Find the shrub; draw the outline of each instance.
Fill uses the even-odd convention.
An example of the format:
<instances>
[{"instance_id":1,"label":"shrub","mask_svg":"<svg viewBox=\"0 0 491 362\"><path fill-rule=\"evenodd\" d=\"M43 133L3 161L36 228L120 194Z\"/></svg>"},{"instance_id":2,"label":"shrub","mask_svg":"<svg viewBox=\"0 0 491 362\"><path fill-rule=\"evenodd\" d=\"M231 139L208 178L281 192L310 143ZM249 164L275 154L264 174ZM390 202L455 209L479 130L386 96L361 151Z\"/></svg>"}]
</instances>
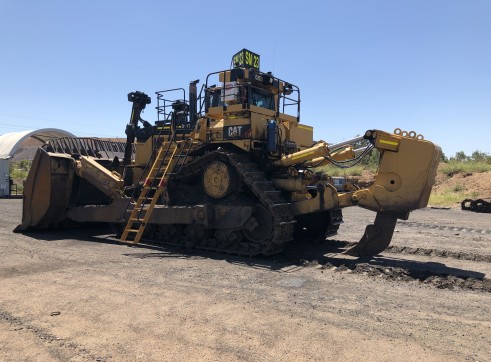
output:
<instances>
[{"instance_id":1,"label":"shrub","mask_svg":"<svg viewBox=\"0 0 491 362\"><path fill-rule=\"evenodd\" d=\"M458 173L479 173L484 172L491 171L491 163L488 162L488 160L476 161L457 161L453 159L441 167L440 171L449 176L452 176Z\"/></svg>"},{"instance_id":2,"label":"shrub","mask_svg":"<svg viewBox=\"0 0 491 362\"><path fill-rule=\"evenodd\" d=\"M460 192L465 190L465 188L461 183L460 185L459 183L455 185L453 189L454 192Z\"/></svg>"}]
</instances>

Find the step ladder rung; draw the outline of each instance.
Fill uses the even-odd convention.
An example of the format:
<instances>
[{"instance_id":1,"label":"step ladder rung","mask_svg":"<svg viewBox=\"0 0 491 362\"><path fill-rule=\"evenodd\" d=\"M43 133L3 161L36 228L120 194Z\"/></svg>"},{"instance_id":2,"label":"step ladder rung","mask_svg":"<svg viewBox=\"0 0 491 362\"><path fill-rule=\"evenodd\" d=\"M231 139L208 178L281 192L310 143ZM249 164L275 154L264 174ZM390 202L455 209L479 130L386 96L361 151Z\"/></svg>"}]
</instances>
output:
<instances>
[{"instance_id":1,"label":"step ladder rung","mask_svg":"<svg viewBox=\"0 0 491 362\"><path fill-rule=\"evenodd\" d=\"M154 187L144 186L144 189L149 190L157 190L158 188L159 187Z\"/></svg>"},{"instance_id":2,"label":"step ladder rung","mask_svg":"<svg viewBox=\"0 0 491 362\"><path fill-rule=\"evenodd\" d=\"M139 229L126 229L125 232L132 233L138 233L139 231Z\"/></svg>"},{"instance_id":3,"label":"step ladder rung","mask_svg":"<svg viewBox=\"0 0 491 362\"><path fill-rule=\"evenodd\" d=\"M140 210L145 203L146 200L144 199L139 199L135 205L134 210Z\"/></svg>"}]
</instances>

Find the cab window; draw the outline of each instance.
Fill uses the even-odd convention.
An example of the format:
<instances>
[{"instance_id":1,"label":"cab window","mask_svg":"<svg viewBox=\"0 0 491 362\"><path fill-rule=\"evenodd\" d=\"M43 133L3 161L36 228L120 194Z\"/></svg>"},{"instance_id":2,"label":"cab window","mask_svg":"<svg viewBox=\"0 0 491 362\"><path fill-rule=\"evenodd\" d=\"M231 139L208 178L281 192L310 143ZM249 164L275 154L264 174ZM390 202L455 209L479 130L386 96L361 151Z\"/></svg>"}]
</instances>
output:
<instances>
[{"instance_id":1,"label":"cab window","mask_svg":"<svg viewBox=\"0 0 491 362\"><path fill-rule=\"evenodd\" d=\"M271 93L258 88L250 87L249 92L249 104L260 107L272 110L276 110L275 109L274 95Z\"/></svg>"}]
</instances>

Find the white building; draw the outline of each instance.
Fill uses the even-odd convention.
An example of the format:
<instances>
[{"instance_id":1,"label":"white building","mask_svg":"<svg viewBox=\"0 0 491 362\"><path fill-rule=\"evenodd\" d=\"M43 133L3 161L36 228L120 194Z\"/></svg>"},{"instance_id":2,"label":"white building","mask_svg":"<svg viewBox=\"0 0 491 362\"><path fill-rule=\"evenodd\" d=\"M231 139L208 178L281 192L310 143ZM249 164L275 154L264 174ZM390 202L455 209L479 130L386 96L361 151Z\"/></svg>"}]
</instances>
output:
<instances>
[{"instance_id":1,"label":"white building","mask_svg":"<svg viewBox=\"0 0 491 362\"><path fill-rule=\"evenodd\" d=\"M13 156L24 140L31 137L44 143L49 140L61 137L75 137L75 135L61 129L47 128L46 129L32 130L18 132L8 133L0 135L0 197L10 196L9 168L10 158Z\"/></svg>"}]
</instances>

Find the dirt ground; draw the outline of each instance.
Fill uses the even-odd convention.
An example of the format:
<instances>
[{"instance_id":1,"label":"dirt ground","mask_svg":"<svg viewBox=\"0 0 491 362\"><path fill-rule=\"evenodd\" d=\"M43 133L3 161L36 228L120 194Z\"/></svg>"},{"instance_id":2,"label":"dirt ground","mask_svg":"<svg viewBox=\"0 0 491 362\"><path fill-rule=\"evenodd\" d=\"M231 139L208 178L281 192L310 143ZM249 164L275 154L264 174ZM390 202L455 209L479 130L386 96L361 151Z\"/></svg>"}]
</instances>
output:
<instances>
[{"instance_id":1,"label":"dirt ground","mask_svg":"<svg viewBox=\"0 0 491 362\"><path fill-rule=\"evenodd\" d=\"M13 234L12 230L21 220L21 200L2 200L0 205L0 361L164 361L187 360L212 361L342 360L387 361L491 361L491 215L455 210L426 209L414 212L408 221L399 221L391 248L379 256L366 261L337 254L360 237L366 224L374 220L374 213L354 208L345 211L345 221L338 235L322 242L293 244L282 254L271 257L247 258L152 246L129 247L115 242L105 228L25 234Z\"/></svg>"}]
</instances>

